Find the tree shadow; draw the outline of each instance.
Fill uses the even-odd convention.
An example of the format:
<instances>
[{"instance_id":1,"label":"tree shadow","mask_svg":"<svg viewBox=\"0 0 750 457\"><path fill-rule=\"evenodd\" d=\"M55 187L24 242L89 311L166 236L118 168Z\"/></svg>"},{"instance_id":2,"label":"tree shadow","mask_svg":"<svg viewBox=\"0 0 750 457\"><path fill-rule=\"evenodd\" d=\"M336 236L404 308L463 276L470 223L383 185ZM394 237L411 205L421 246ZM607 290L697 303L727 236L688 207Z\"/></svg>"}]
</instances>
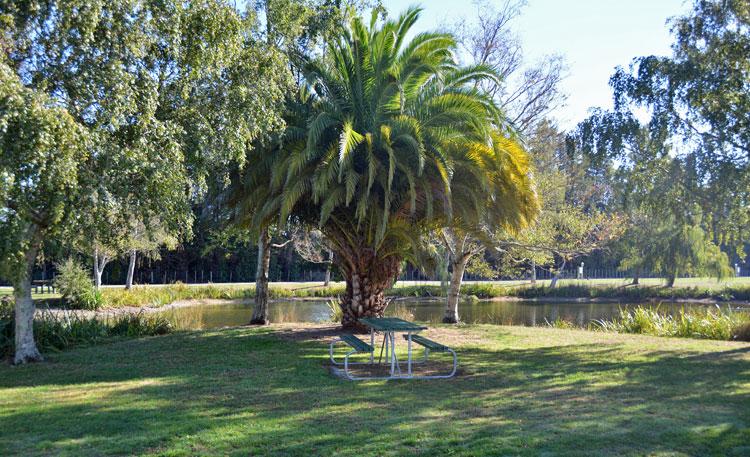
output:
<instances>
[{"instance_id":1,"label":"tree shadow","mask_svg":"<svg viewBox=\"0 0 750 457\"><path fill-rule=\"evenodd\" d=\"M640 350L633 344L613 343L490 349L487 345L459 347L462 376L447 380L348 382L328 375L326 342L338 332L334 327L302 330L243 329L175 334L71 351L50 357L51 362L27 367L0 368L3 412L0 416L0 448L23 454L68 453L80 455L149 453L201 454L325 455L482 454L537 455L541 453L611 455L674 452L701 455L747 455L750 441L750 346L703 353Z\"/></svg>"}]
</instances>

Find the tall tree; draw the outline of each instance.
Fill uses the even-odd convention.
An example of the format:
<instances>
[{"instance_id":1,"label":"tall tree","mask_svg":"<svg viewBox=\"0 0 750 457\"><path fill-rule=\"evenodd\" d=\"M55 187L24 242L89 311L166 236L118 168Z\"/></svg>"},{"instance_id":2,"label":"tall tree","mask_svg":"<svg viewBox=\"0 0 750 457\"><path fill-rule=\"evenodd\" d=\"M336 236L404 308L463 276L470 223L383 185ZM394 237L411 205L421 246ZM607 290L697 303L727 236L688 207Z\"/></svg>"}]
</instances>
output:
<instances>
[{"instance_id":1,"label":"tall tree","mask_svg":"<svg viewBox=\"0 0 750 457\"><path fill-rule=\"evenodd\" d=\"M200 198L209 187L225 185L232 166L244 161L247 146L271 130L281 127L280 107L292 78L282 54L259 38L258 18L252 9L242 13L225 0L190 2L154 0L35 1L19 2L0 0L8 60L20 83L32 90L49 95L55 104L64 108L90 139L86 165L78 170L87 187L77 194L81 210L71 214L68 233L78 235L80 244L89 244L89 253L99 246L118 245L119 230L137 216L149 227L155 218L174 236L189 236L192 222L191 198Z\"/></svg>"},{"instance_id":2,"label":"tall tree","mask_svg":"<svg viewBox=\"0 0 750 457\"><path fill-rule=\"evenodd\" d=\"M160 258L160 252L162 247L169 249L174 249L178 243L178 239L162 226L158 218L153 218L147 222L134 217L129 223L127 227L127 237L124 243L123 250L125 255L128 259L128 266L125 287L127 289L131 289L133 285L137 258L139 253L150 259L157 260Z\"/></svg>"},{"instance_id":3,"label":"tall tree","mask_svg":"<svg viewBox=\"0 0 750 457\"><path fill-rule=\"evenodd\" d=\"M419 9L409 9L397 19L378 24L376 14L367 25L359 16L352 19L340 37L329 45L324 60L310 62L304 70L309 96L300 100L309 113L300 124L291 123L276 152L262 167L255 167L244 177L251 185L241 210L252 213L253 226L262 227L274 219L284 223L291 215L307 225L320 227L335 254L334 258L348 285L341 303L344 327L360 328L359 317L382 315L387 303L383 294L396 278L403 258L411 256L425 232L442 226L460 224L466 227L477 227L487 214L497 223L513 227L524 225L536 212L536 200L524 155L511 155L507 148L508 140L495 130L500 123L499 110L493 101L474 87L474 83L497 76L485 66L459 67L452 58L456 40L448 34L421 33L408 42L406 37L418 17ZM251 191L266 182L262 191Z\"/></svg>"},{"instance_id":4,"label":"tall tree","mask_svg":"<svg viewBox=\"0 0 750 457\"><path fill-rule=\"evenodd\" d=\"M530 134L551 112L565 102L566 96L561 90L560 84L565 74L565 62L560 55L550 55L531 65L524 61L522 42L512 28L514 21L521 13L526 1L506 0L497 5L484 0L474 1L477 16L470 22L463 18L454 28L462 49L469 58L470 64L490 66L497 72L498 78L490 78L477 82L476 86L495 101L505 114L502 126L511 136L518 135L520 139ZM485 251L486 243L459 228L447 228L442 238L450 257L450 282L443 322L454 323L458 321L458 302L465 269L477 256Z\"/></svg>"},{"instance_id":5,"label":"tall tree","mask_svg":"<svg viewBox=\"0 0 750 457\"><path fill-rule=\"evenodd\" d=\"M538 123L542 121L565 102L567 96L562 90L561 83L566 73L566 64L562 56L554 54L545 56L538 61L529 63L524 57L523 44L513 27L515 21L521 14L526 4L526 0L504 0L500 2L491 2L487 0L474 0L475 16L470 20L462 19L454 27L462 49L469 57L469 63L490 66L497 71L499 79L480 82L479 86L494 98L506 114L510 125L523 134L530 133Z\"/></svg>"},{"instance_id":6,"label":"tall tree","mask_svg":"<svg viewBox=\"0 0 750 457\"><path fill-rule=\"evenodd\" d=\"M618 69L611 81L615 94L615 109L620 112L629 112L636 106L647 107L650 115L648 129L653 132L661 131L679 145L672 151L679 156L692 156L706 193L697 193L692 201L700 205L704 214L703 223L715 241L735 250L736 255L744 256L742 240L747 238L747 230L750 225L750 176L750 92L747 85L750 80L750 11L746 0L695 0L691 13L672 20L672 32L675 38L672 55L667 57L649 56L635 58L629 69Z\"/></svg>"},{"instance_id":7,"label":"tall tree","mask_svg":"<svg viewBox=\"0 0 750 457\"><path fill-rule=\"evenodd\" d=\"M627 215L625 235L618 243L621 269L633 271L635 283L642 273L662 274L670 288L679 274L699 275L710 274L720 278L730 274L727 256L717 246L711 236L711 225L706 223L702 206L711 208L709 185L701 174L705 164L694 153L672 154L669 130L655 129L641 125L631 113L595 111L590 118L581 123L569 138L569 146L573 148L573 153L587 157L590 164L611 182L612 194L609 208Z\"/></svg>"},{"instance_id":8,"label":"tall tree","mask_svg":"<svg viewBox=\"0 0 750 457\"><path fill-rule=\"evenodd\" d=\"M18 77L6 63L0 63L0 275L10 280L14 288L15 304L15 364L42 360L33 336L33 323L35 308L31 295L32 270L45 240L59 233L73 210L81 187L82 169L88 159L88 151L85 132L64 109L42 93L23 87Z\"/></svg>"}]
</instances>

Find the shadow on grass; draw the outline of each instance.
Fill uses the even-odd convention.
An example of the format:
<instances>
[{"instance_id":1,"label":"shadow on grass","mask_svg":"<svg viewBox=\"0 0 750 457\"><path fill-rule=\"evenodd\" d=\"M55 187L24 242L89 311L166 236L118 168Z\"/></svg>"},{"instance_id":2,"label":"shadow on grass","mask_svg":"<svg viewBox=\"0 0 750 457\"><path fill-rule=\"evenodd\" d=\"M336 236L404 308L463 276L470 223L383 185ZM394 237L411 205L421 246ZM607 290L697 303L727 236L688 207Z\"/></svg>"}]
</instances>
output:
<instances>
[{"instance_id":1,"label":"shadow on grass","mask_svg":"<svg viewBox=\"0 0 750 457\"><path fill-rule=\"evenodd\" d=\"M484 346L459 348L462 376L449 380L429 381L349 382L331 377L326 370L327 352L323 342L338 332L333 328L278 334L266 329L243 329L175 334L71 351L50 357L50 362L30 367L0 367L0 448L24 455L52 453L88 455L141 453L271 455L397 455L416 453L470 455L522 454L614 455L677 452L693 455L747 455L750 451L750 361L745 357L750 347L700 354L638 351L636 344L589 344L511 349L501 343L516 337L504 335L495 350Z\"/></svg>"}]
</instances>

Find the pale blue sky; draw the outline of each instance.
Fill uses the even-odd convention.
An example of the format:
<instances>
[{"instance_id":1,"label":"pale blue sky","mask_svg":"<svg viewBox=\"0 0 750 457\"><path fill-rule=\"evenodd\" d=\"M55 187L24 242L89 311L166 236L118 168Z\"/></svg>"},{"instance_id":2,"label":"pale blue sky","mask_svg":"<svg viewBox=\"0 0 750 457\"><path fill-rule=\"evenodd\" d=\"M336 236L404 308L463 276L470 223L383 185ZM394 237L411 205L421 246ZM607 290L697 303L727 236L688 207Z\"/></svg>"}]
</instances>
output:
<instances>
[{"instance_id":1,"label":"pale blue sky","mask_svg":"<svg viewBox=\"0 0 750 457\"><path fill-rule=\"evenodd\" d=\"M617 65L627 66L634 57L645 55L669 55L672 40L666 19L689 11L691 3L683 0L530 0L514 26L522 38L526 57L531 61L547 54L558 53L564 55L569 67L568 76L562 85L569 96L566 106L558 109L555 115L561 127L570 128L585 117L589 108L594 106L611 107L611 90L607 83ZM441 25L452 23L462 16L475 17L474 6L470 0L425 0L421 1L395 0L383 0L391 15L395 15L410 5L419 4L425 9L417 25L418 31L435 29Z\"/></svg>"}]
</instances>

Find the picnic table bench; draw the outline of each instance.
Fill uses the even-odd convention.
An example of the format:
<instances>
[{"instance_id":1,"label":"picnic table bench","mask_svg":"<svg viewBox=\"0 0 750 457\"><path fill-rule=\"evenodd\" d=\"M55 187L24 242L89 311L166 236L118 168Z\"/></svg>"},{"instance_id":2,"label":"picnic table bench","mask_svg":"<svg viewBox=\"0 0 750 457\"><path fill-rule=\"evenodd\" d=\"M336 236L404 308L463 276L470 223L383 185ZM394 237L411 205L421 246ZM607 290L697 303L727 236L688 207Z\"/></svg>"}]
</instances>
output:
<instances>
[{"instance_id":1,"label":"picnic table bench","mask_svg":"<svg viewBox=\"0 0 750 457\"><path fill-rule=\"evenodd\" d=\"M418 334L417 333L428 328L399 318L386 317L388 318L364 318L359 321L370 328L370 344L351 334L343 334L329 344L329 353L331 362L335 365L344 365L343 375L352 380L377 379L425 379L448 378L455 375L457 368L457 357L455 351L449 347ZM426 362L431 351L452 354L453 358L453 368L449 374L429 375L414 375L412 368L413 364ZM363 376L353 376L349 369L349 365L375 365L375 332L380 332L384 336L378 363L382 360L384 351L386 361L390 361L390 375L385 377ZM407 349L406 374L402 373L400 364L395 351L395 333L404 333L403 337L407 342ZM342 341L352 349L345 354L343 363L335 360L334 355L334 345ZM420 361L414 361L412 355L412 343L422 346L424 350L424 358ZM349 362L351 356L358 353L369 354L369 362Z\"/></svg>"},{"instance_id":2,"label":"picnic table bench","mask_svg":"<svg viewBox=\"0 0 750 457\"><path fill-rule=\"evenodd\" d=\"M54 284L52 280L32 280L32 286L34 289L34 293L38 293L38 289L41 288L42 293L44 293L45 286L47 289L47 293L51 293L55 291Z\"/></svg>"}]
</instances>

